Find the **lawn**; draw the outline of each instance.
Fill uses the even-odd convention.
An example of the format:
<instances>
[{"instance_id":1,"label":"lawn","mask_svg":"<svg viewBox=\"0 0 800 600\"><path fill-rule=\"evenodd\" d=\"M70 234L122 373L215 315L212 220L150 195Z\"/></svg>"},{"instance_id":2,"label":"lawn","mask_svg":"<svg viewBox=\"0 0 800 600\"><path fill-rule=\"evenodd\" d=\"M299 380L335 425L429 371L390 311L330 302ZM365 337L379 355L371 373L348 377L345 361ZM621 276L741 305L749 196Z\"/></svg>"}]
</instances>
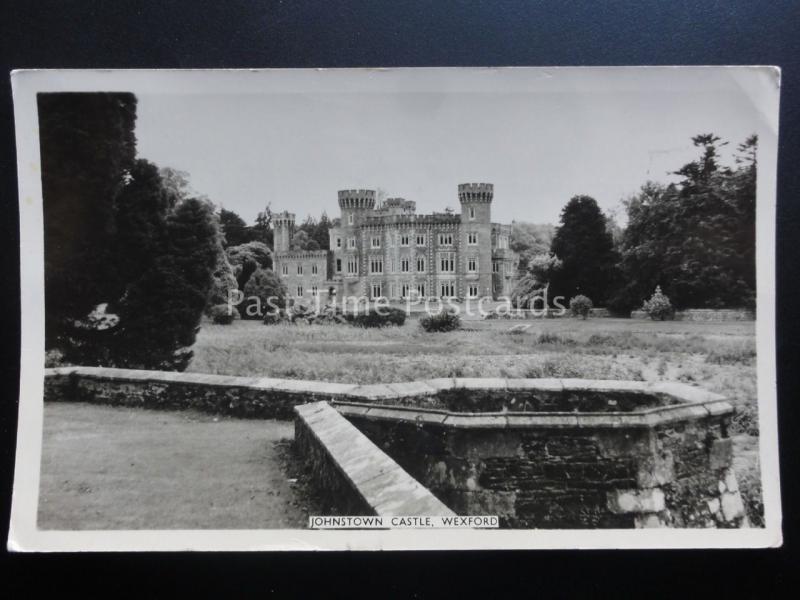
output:
<instances>
[{"instance_id":1,"label":"lawn","mask_svg":"<svg viewBox=\"0 0 800 600\"><path fill-rule=\"evenodd\" d=\"M237 321L230 325L203 324L194 347L195 355L189 369L194 372L334 381L352 383L400 382L438 377L564 377L686 382L727 396L738 409L732 428L737 450L737 468L752 522L759 523L760 481L757 447L758 435L755 322L688 322L621 319L576 319L570 318L517 321L501 320L464 322L462 330L446 333L424 333L412 317L404 326L367 330L346 325L264 325L256 321ZM526 332L513 333L508 330L519 322L532 325Z\"/></svg>"},{"instance_id":2,"label":"lawn","mask_svg":"<svg viewBox=\"0 0 800 600\"><path fill-rule=\"evenodd\" d=\"M295 478L295 466L290 448L294 428L290 422L242 420L216 417L192 411L154 411L72 403L46 403L45 410L38 523L40 529L75 530L104 529L238 529L305 528L312 500Z\"/></svg>"}]
</instances>

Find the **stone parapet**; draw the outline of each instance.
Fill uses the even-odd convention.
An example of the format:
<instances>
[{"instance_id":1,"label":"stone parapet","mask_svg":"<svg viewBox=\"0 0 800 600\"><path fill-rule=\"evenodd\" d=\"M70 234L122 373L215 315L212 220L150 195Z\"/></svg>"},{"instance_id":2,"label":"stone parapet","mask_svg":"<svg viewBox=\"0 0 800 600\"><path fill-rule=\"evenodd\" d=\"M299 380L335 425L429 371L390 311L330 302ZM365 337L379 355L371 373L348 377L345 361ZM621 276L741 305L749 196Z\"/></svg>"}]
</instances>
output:
<instances>
[{"instance_id":1,"label":"stone parapet","mask_svg":"<svg viewBox=\"0 0 800 600\"><path fill-rule=\"evenodd\" d=\"M324 503L329 507L329 514L392 516L451 516L455 514L347 420L326 402L319 402L295 407L295 442L301 455L305 457L311 469L312 477Z\"/></svg>"}]
</instances>

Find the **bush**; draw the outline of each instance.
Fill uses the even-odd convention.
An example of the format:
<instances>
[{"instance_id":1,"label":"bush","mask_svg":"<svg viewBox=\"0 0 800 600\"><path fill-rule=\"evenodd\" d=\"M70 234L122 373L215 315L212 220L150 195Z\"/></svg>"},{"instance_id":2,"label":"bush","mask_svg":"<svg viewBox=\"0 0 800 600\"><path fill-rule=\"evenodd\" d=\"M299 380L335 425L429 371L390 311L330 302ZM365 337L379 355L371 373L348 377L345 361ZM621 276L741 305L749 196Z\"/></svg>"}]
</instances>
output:
<instances>
[{"instance_id":1,"label":"bush","mask_svg":"<svg viewBox=\"0 0 800 600\"><path fill-rule=\"evenodd\" d=\"M584 320L588 317L593 307L591 299L583 295L579 295L570 299L569 305L574 316L581 316Z\"/></svg>"},{"instance_id":2,"label":"bush","mask_svg":"<svg viewBox=\"0 0 800 600\"><path fill-rule=\"evenodd\" d=\"M257 269L248 280L243 290L244 298L239 309L243 319L262 319L266 313L274 311L274 307L283 308L286 303L286 288L279 277L273 271L264 269Z\"/></svg>"},{"instance_id":3,"label":"bush","mask_svg":"<svg viewBox=\"0 0 800 600\"><path fill-rule=\"evenodd\" d=\"M420 325L425 332L446 332L456 330L460 328L460 317L454 312L444 311L438 314L426 316L420 319Z\"/></svg>"},{"instance_id":4,"label":"bush","mask_svg":"<svg viewBox=\"0 0 800 600\"><path fill-rule=\"evenodd\" d=\"M649 300L645 301L642 308L653 320L662 320L674 318L674 310L668 297L662 293L660 286L657 286L654 293Z\"/></svg>"},{"instance_id":5,"label":"bush","mask_svg":"<svg viewBox=\"0 0 800 600\"><path fill-rule=\"evenodd\" d=\"M212 306L209 310L209 316L215 324L227 325L240 318L240 314L236 308L227 304L219 304Z\"/></svg>"},{"instance_id":6,"label":"bush","mask_svg":"<svg viewBox=\"0 0 800 600\"><path fill-rule=\"evenodd\" d=\"M402 326L405 322L406 316L406 312L402 309L386 307L369 309L365 312L353 316L351 320L352 324L359 327L372 328L382 327L391 325Z\"/></svg>"}]
</instances>

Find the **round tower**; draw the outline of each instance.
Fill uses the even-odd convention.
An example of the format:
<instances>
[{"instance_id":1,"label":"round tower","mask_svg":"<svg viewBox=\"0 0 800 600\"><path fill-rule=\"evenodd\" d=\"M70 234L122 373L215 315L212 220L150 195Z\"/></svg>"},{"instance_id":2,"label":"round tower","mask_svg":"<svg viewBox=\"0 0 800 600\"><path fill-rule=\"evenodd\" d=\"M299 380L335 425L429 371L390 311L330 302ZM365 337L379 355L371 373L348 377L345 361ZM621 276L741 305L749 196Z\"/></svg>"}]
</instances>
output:
<instances>
[{"instance_id":1,"label":"round tower","mask_svg":"<svg viewBox=\"0 0 800 600\"><path fill-rule=\"evenodd\" d=\"M274 250L276 253L289 251L295 223L295 214L284 211L273 216L274 230Z\"/></svg>"},{"instance_id":2,"label":"round tower","mask_svg":"<svg viewBox=\"0 0 800 600\"><path fill-rule=\"evenodd\" d=\"M375 207L375 198L376 194L375 190L361 189L354 189L350 190L342 190L338 191L338 200L341 211L341 223L342 227L351 227L359 224L365 212L371 212Z\"/></svg>"},{"instance_id":3,"label":"round tower","mask_svg":"<svg viewBox=\"0 0 800 600\"><path fill-rule=\"evenodd\" d=\"M491 222L491 205L493 198L493 184L489 183L464 183L458 185L458 195L462 210L462 222L465 223L473 222L486 224Z\"/></svg>"}]
</instances>

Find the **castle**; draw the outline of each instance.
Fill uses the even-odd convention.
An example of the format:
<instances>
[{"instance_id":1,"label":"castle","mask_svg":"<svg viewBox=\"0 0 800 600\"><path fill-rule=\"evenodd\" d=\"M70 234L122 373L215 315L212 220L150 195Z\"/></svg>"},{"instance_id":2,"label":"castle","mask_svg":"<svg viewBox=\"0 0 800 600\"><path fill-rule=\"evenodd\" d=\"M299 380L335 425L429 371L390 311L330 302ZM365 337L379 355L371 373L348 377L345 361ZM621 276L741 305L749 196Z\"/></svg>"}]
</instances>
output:
<instances>
[{"instance_id":1,"label":"castle","mask_svg":"<svg viewBox=\"0 0 800 600\"><path fill-rule=\"evenodd\" d=\"M493 184L469 183L457 186L461 211L417 215L415 202L399 198L389 198L376 207L376 191L363 189L338 191L338 198L341 214L330 229L330 250L300 251L290 249L296 215L286 212L274 216L274 269L287 286L289 297L310 299L318 295L377 298L392 300L439 298L496 298L509 295L514 284L518 258L509 248L511 226L491 222Z\"/></svg>"}]
</instances>

